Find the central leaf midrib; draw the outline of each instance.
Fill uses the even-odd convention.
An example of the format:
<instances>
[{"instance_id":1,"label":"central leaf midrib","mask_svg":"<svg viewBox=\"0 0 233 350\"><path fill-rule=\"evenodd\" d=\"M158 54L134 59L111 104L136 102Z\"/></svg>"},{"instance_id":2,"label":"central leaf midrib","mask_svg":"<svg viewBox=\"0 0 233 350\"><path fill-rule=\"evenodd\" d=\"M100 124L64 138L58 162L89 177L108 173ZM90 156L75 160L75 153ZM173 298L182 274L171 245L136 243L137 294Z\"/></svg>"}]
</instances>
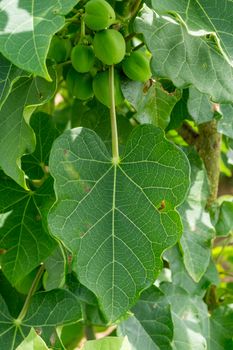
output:
<instances>
[{"instance_id":1,"label":"central leaf midrib","mask_svg":"<svg viewBox=\"0 0 233 350\"><path fill-rule=\"evenodd\" d=\"M111 308L112 306L111 315L111 320L113 317L113 311L114 297L115 279L115 218L116 200L116 193L117 169L117 165L114 165L113 167L114 171L113 184L113 189L112 208L112 255L113 253L112 260L112 303Z\"/></svg>"}]
</instances>

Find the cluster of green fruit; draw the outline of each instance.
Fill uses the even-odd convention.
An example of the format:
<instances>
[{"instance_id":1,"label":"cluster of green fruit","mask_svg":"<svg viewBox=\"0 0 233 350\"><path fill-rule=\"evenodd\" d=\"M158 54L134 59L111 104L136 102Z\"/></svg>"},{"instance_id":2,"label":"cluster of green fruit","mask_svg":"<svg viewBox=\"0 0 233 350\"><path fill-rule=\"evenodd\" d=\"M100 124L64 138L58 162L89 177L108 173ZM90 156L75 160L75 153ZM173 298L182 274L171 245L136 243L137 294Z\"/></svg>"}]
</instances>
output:
<instances>
[{"instance_id":1,"label":"cluster of green fruit","mask_svg":"<svg viewBox=\"0 0 233 350\"><path fill-rule=\"evenodd\" d=\"M91 32L91 39L81 35L79 43L71 49L66 40L55 36L50 47L49 56L54 58L58 62L66 61L69 56L71 56L72 67L67 74L66 79L68 89L71 94L81 100L87 100L94 95L100 102L109 107L110 105L109 76L107 67L120 64L120 66L115 68L115 99L116 105L122 103L123 99L121 88L119 69L122 69L125 75L132 80L144 82L148 80L151 76L150 65L150 57L145 51L137 50L126 53L126 43L122 34L117 30L109 27L113 25L116 21L116 15L114 10L106 0L89 0L85 6L85 12L82 19L85 25ZM54 50L54 46L58 45L59 40L63 40L63 48ZM61 51L54 56L53 51ZM101 69L97 69L100 67L99 60L102 64Z\"/></svg>"}]
</instances>

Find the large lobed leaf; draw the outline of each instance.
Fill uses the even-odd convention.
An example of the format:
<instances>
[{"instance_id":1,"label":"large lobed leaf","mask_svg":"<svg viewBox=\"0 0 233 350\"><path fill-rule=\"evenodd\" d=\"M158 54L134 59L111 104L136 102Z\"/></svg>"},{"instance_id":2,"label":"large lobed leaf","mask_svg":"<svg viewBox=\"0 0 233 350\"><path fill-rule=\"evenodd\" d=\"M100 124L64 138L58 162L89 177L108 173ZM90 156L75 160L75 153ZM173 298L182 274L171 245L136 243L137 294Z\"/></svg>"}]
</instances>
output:
<instances>
[{"instance_id":1,"label":"large lobed leaf","mask_svg":"<svg viewBox=\"0 0 233 350\"><path fill-rule=\"evenodd\" d=\"M210 260L209 265L203 276L198 283L194 281L191 277L189 272L188 272L184 263L184 259L183 255L177 245L166 251L163 257L169 262L171 276L172 284L180 287L186 291L189 295L205 297L204 296L209 285L218 285L220 281L219 282L219 277L218 272L214 263L213 260ZM202 267L204 265L201 260ZM208 255L206 259L209 259Z\"/></svg>"},{"instance_id":2,"label":"large lobed leaf","mask_svg":"<svg viewBox=\"0 0 233 350\"><path fill-rule=\"evenodd\" d=\"M210 0L193 0L189 1L185 0L162 0L164 1L156 0L152 0L152 5L155 10L162 14L172 14L179 20L183 21L186 25L190 33L194 35L201 35L209 33L215 35L220 45L221 50L228 60L233 64L233 43L232 45L233 29L232 25L233 17L233 4L231 0L218 0L214 1Z\"/></svg>"},{"instance_id":3,"label":"large lobed leaf","mask_svg":"<svg viewBox=\"0 0 233 350\"><path fill-rule=\"evenodd\" d=\"M53 196L51 179L46 182L41 188L34 192L30 191L26 191L12 181L0 173L0 218L1 222L0 229L0 247L6 253L1 256L1 266L5 275L13 285L23 278L42 262L56 248L56 243L48 233L46 226L46 217L43 213L43 208L47 206L53 200Z\"/></svg>"},{"instance_id":4,"label":"large lobed leaf","mask_svg":"<svg viewBox=\"0 0 233 350\"><path fill-rule=\"evenodd\" d=\"M210 320L209 328L208 345L209 349L218 350L232 350L233 348L233 309L232 305L223 306L216 309L212 314Z\"/></svg>"},{"instance_id":5,"label":"large lobed leaf","mask_svg":"<svg viewBox=\"0 0 233 350\"><path fill-rule=\"evenodd\" d=\"M172 350L173 329L173 325L171 317L170 305L164 297L164 295L159 289L153 286L143 292L139 300L132 310L134 315L125 321L122 322L117 329L119 335L127 335L130 343L132 346L132 350L138 350L142 349L151 350Z\"/></svg>"},{"instance_id":6,"label":"large lobed leaf","mask_svg":"<svg viewBox=\"0 0 233 350\"><path fill-rule=\"evenodd\" d=\"M132 104L136 111L134 118L138 120L142 124L150 123L165 130L170 120L170 117L172 110L181 97L181 91L177 89L170 93L164 89L161 83L159 82L152 83L150 87L145 84L139 82L131 81L127 81L123 86L124 97Z\"/></svg>"},{"instance_id":7,"label":"large lobed leaf","mask_svg":"<svg viewBox=\"0 0 233 350\"><path fill-rule=\"evenodd\" d=\"M54 81L50 83L41 78L21 78L14 84L10 93L2 106L0 113L0 165L4 172L18 183L18 184L26 189L27 187L25 179L25 175L21 167L21 157L26 153L30 153L34 150L35 144L35 137L32 128L27 124L34 107L44 103L51 99L55 92L56 86L55 72L51 70Z\"/></svg>"},{"instance_id":8,"label":"large lobed leaf","mask_svg":"<svg viewBox=\"0 0 233 350\"><path fill-rule=\"evenodd\" d=\"M179 209L179 212L181 216L184 227L184 231L180 241L183 251L184 264L188 272L195 282L199 282L208 267L211 254L211 242L215 235L215 231L211 223L210 216L208 212L205 209L206 204L209 193L208 181L206 172L203 164L197 153L189 149L188 156L191 166L191 184L188 195L186 200Z\"/></svg>"},{"instance_id":9,"label":"large lobed leaf","mask_svg":"<svg viewBox=\"0 0 233 350\"><path fill-rule=\"evenodd\" d=\"M13 319L9 312L4 300L0 294L0 345L1 349L15 349L29 334L31 327L37 328L42 335L44 331L48 330L51 334L55 327L59 325L63 325L79 321L81 318L81 308L77 298L70 292L66 290L61 290L57 289L49 292L42 292L38 293L33 296L26 316L23 321L19 324Z\"/></svg>"},{"instance_id":10,"label":"large lobed leaf","mask_svg":"<svg viewBox=\"0 0 233 350\"><path fill-rule=\"evenodd\" d=\"M166 300L170 303L171 307L172 318L174 327L173 347L171 348L174 350L207 350L207 341L205 337L205 332L208 327L208 321L209 323L207 306L203 301L201 297L197 296L190 295L180 287L169 283L163 283L160 287L165 296Z\"/></svg>"},{"instance_id":11,"label":"large lobed leaf","mask_svg":"<svg viewBox=\"0 0 233 350\"><path fill-rule=\"evenodd\" d=\"M56 32L64 26L65 22L64 15L69 12L79 0L72 0L60 1L56 0L38 1L31 0L27 1L9 0L2 0L0 4L1 19L0 32L0 52L8 59L17 66L22 69L50 80L51 78L46 66L46 58L52 37Z\"/></svg>"},{"instance_id":12,"label":"large lobed leaf","mask_svg":"<svg viewBox=\"0 0 233 350\"><path fill-rule=\"evenodd\" d=\"M11 90L13 83L21 77L25 77L29 75L29 73L23 71L17 67L15 66L3 56L0 53L0 108L9 94Z\"/></svg>"},{"instance_id":13,"label":"large lobed leaf","mask_svg":"<svg viewBox=\"0 0 233 350\"><path fill-rule=\"evenodd\" d=\"M205 37L193 36L189 34L186 28L183 24L179 24L166 18L158 17L154 11L144 6L139 17L136 18L135 25L135 29L144 35L145 41L153 56L151 63L152 72L156 76L168 78L179 88L183 88L193 84L199 91L210 95L213 101L231 103L233 100L233 68L226 60L213 40Z\"/></svg>"},{"instance_id":14,"label":"large lobed leaf","mask_svg":"<svg viewBox=\"0 0 233 350\"><path fill-rule=\"evenodd\" d=\"M59 133L57 129L53 119L51 115L42 112L38 112L33 114L30 120L30 125L33 129L36 135L36 146L34 152L30 154L25 155L22 159L22 168L30 179L37 180L42 178L48 171L48 166L49 156L52 144L54 140L58 137Z\"/></svg>"},{"instance_id":15,"label":"large lobed leaf","mask_svg":"<svg viewBox=\"0 0 233 350\"><path fill-rule=\"evenodd\" d=\"M114 164L105 146L101 140L93 131L82 128L77 128L66 132L56 140L51 151L50 166L51 173L55 180L55 188L57 200L49 215L49 225L52 233L64 243L77 257L76 270L81 282L96 294L105 313L110 322L114 321L127 311L135 301L141 291L153 282L161 267L160 257L162 252L177 241L182 231L182 226L178 213L173 209L184 200L189 184L189 165L185 156L181 151L165 139L162 131L150 125L146 125L135 128L129 139L119 164Z\"/></svg>"}]
</instances>

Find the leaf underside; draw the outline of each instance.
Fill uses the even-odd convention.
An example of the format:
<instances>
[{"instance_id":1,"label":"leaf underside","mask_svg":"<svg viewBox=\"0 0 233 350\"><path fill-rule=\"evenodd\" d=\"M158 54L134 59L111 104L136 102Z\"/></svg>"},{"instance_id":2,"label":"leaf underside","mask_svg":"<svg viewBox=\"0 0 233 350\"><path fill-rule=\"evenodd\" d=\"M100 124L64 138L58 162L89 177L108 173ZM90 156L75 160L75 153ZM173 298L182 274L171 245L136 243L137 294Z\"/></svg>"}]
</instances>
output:
<instances>
[{"instance_id":1,"label":"leaf underside","mask_svg":"<svg viewBox=\"0 0 233 350\"><path fill-rule=\"evenodd\" d=\"M112 162L111 157L102 141L93 131L82 128L77 128L66 132L56 140L53 146L50 159L50 171L55 180L55 189L57 197L57 201L50 212L48 220L51 232L63 242L77 257L76 268L80 281L97 295L103 310L110 322L114 321L127 311L135 301L141 291L147 287L153 282L161 267L160 257L162 252L177 241L182 231L182 226L179 215L174 208L183 201L189 185L189 166L185 156L180 150L166 140L161 130L150 125L145 125L136 128L130 136L120 163L115 166Z\"/></svg>"},{"instance_id":2,"label":"leaf underside","mask_svg":"<svg viewBox=\"0 0 233 350\"><path fill-rule=\"evenodd\" d=\"M158 17L154 11L144 6L140 14L135 21L135 30L143 34L147 45L152 54L151 66L154 76L170 79L174 85L180 88L184 88L190 85L195 86L198 90L211 96L212 101L223 103L232 103L233 99L233 68L221 53L215 42L210 38L209 40L204 36L192 36L184 25L172 22L166 18Z\"/></svg>"}]
</instances>

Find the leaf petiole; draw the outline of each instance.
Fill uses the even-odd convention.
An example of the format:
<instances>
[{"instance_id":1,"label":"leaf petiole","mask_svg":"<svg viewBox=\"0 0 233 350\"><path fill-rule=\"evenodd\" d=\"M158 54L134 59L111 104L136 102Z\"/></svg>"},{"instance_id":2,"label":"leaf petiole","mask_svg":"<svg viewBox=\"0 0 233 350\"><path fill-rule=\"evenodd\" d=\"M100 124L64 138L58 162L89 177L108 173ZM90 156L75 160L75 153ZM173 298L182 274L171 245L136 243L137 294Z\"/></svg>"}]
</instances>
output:
<instances>
[{"instance_id":1,"label":"leaf petiole","mask_svg":"<svg viewBox=\"0 0 233 350\"><path fill-rule=\"evenodd\" d=\"M35 278L32 284L28 294L25 301L22 309L18 317L15 321L15 324L20 325L22 321L26 315L30 304L31 298L35 292L37 288L39 282L43 274L44 270L44 265L42 264L39 269Z\"/></svg>"},{"instance_id":2,"label":"leaf petiole","mask_svg":"<svg viewBox=\"0 0 233 350\"><path fill-rule=\"evenodd\" d=\"M115 99L115 95L114 76L114 65L109 66L109 80L110 100L110 110L111 122L112 142L112 158L113 164L118 164L119 162L119 153L118 138L117 123L116 116Z\"/></svg>"}]
</instances>

